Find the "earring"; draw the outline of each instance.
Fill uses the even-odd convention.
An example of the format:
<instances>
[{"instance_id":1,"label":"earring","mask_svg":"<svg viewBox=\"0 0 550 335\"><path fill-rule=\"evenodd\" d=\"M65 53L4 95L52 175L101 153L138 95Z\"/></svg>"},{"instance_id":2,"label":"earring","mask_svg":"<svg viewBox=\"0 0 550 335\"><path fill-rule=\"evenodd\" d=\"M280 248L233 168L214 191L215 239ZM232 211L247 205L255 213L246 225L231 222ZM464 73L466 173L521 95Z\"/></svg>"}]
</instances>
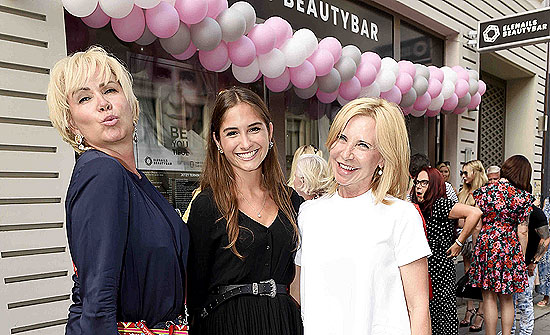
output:
<instances>
[{"instance_id":1,"label":"earring","mask_svg":"<svg viewBox=\"0 0 550 335\"><path fill-rule=\"evenodd\" d=\"M269 144L269 149L272 149L274 144L273 141L270 141Z\"/></svg>"},{"instance_id":2,"label":"earring","mask_svg":"<svg viewBox=\"0 0 550 335\"><path fill-rule=\"evenodd\" d=\"M217 146L217 150L218 150L220 154L223 154L224 152L220 146Z\"/></svg>"},{"instance_id":3,"label":"earring","mask_svg":"<svg viewBox=\"0 0 550 335\"><path fill-rule=\"evenodd\" d=\"M380 177L383 173L382 167L379 166L378 169L379 167L378 174Z\"/></svg>"},{"instance_id":4,"label":"earring","mask_svg":"<svg viewBox=\"0 0 550 335\"><path fill-rule=\"evenodd\" d=\"M75 137L75 141L78 145L78 149L84 152L85 148L83 144L84 137L80 134L76 134Z\"/></svg>"},{"instance_id":5,"label":"earring","mask_svg":"<svg viewBox=\"0 0 550 335\"><path fill-rule=\"evenodd\" d=\"M134 123L133 141L136 143L138 142L137 127L137 123Z\"/></svg>"}]
</instances>

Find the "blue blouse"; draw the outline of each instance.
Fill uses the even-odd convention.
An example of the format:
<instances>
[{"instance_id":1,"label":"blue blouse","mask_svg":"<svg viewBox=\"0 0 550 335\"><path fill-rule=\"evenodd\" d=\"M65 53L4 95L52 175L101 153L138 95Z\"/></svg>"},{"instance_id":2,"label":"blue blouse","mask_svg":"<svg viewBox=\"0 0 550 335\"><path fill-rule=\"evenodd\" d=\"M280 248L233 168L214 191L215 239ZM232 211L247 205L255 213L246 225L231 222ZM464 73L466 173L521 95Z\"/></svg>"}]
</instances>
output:
<instances>
[{"instance_id":1,"label":"blue blouse","mask_svg":"<svg viewBox=\"0 0 550 335\"><path fill-rule=\"evenodd\" d=\"M124 168L115 158L96 150L88 150L77 160L66 197L66 226L70 252L77 272L73 277L74 287L66 331L67 335L94 334L117 335L117 321L135 321L145 320L147 325L151 327L160 322L174 319L184 313L185 295L185 277L189 240L189 232L174 209L139 170L141 178Z\"/></svg>"}]
</instances>

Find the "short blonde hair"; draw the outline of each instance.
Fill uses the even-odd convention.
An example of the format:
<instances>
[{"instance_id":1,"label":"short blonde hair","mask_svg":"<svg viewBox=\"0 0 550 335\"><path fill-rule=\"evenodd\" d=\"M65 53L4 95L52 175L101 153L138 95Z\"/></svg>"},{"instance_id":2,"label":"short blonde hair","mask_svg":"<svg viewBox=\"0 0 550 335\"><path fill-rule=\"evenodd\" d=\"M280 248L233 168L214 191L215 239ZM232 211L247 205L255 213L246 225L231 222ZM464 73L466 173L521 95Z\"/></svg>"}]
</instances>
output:
<instances>
[{"instance_id":1,"label":"short blonde hair","mask_svg":"<svg viewBox=\"0 0 550 335\"><path fill-rule=\"evenodd\" d=\"M132 111L134 123L137 124L139 116L139 104L132 88L132 82L131 75L122 63L116 58L108 53L102 48L98 46L93 46L83 52L78 52L62 59L57 62L51 71L47 94L47 100L49 111L49 115L53 125L57 129L64 140L72 146L75 151L82 152L79 148L75 140L75 136L71 126L71 114L68 99L75 91L81 88L86 84L87 80L91 78L97 73L101 80L106 83L114 76L115 80L120 84Z\"/></svg>"},{"instance_id":2,"label":"short blonde hair","mask_svg":"<svg viewBox=\"0 0 550 335\"><path fill-rule=\"evenodd\" d=\"M295 174L299 177L303 178L303 182L300 191L308 195L315 197L321 196L329 192L329 190L333 188L334 180L327 162L323 158L313 154L303 154L297 160Z\"/></svg>"},{"instance_id":3,"label":"short blonde hair","mask_svg":"<svg viewBox=\"0 0 550 335\"><path fill-rule=\"evenodd\" d=\"M377 98L360 98L349 102L338 112L330 128L326 143L327 149L331 149L350 120L356 116L364 116L373 118L376 125L376 148L380 153L384 161L383 174L379 175L379 168L377 166L373 176L371 188L376 203L381 203L389 204L385 197L389 195L400 199L404 199L408 190L410 153L406 124L402 112L396 104Z\"/></svg>"},{"instance_id":4,"label":"short blonde hair","mask_svg":"<svg viewBox=\"0 0 550 335\"><path fill-rule=\"evenodd\" d=\"M290 173L287 184L288 186L293 187L295 171L296 171L296 163L298 159L301 155L308 154L314 154L322 158L323 154L321 150L319 150L312 145L308 144L309 145L303 145L297 148L294 154Z\"/></svg>"}]
</instances>

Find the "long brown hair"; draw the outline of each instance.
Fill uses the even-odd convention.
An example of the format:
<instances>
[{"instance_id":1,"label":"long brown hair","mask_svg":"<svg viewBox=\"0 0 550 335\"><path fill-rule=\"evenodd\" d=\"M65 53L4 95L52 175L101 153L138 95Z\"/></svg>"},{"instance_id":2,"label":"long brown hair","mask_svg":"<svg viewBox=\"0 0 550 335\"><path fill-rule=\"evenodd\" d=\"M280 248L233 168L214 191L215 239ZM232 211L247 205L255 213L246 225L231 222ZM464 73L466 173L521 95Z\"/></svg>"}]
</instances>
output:
<instances>
[{"instance_id":1,"label":"long brown hair","mask_svg":"<svg viewBox=\"0 0 550 335\"><path fill-rule=\"evenodd\" d=\"M217 96L211 119L209 136L207 142L207 151L200 182L201 189L211 188L218 209L222 215L218 220L225 219L229 243L225 248L230 248L237 257L243 258L236 248L236 243L239 235L240 227L238 221L238 203L236 179L233 169L224 154L219 152L213 138L220 139L220 128L227 110L241 103L245 103L251 106L258 114L268 129L271 121L271 116L264 101L255 93L248 89L240 87L232 87L220 92ZM278 153L276 144L274 143L261 165L262 171L262 184L267 190L269 194L279 208L292 224L294 231L294 237L297 245L299 238L299 233L295 218L296 214L290 200L291 192L285 185L285 179L278 161Z\"/></svg>"},{"instance_id":2,"label":"long brown hair","mask_svg":"<svg viewBox=\"0 0 550 335\"><path fill-rule=\"evenodd\" d=\"M503 164L501 171L501 178L506 178L514 186L519 189L529 192L531 185L530 185L532 170L531 165L529 161L525 156L521 155L514 155L507 159Z\"/></svg>"},{"instance_id":3,"label":"long brown hair","mask_svg":"<svg viewBox=\"0 0 550 335\"><path fill-rule=\"evenodd\" d=\"M418 204L421 210L424 217L429 218L432 214L433 206L437 199L442 198L446 198L446 189L444 179L442 175L438 169L430 167L424 167L420 172L424 171L428 174L429 182L428 186L424 194L424 200L420 203L418 199L416 193L414 189L411 193L411 201L416 204ZM415 180L417 180L419 174L416 175Z\"/></svg>"}]
</instances>

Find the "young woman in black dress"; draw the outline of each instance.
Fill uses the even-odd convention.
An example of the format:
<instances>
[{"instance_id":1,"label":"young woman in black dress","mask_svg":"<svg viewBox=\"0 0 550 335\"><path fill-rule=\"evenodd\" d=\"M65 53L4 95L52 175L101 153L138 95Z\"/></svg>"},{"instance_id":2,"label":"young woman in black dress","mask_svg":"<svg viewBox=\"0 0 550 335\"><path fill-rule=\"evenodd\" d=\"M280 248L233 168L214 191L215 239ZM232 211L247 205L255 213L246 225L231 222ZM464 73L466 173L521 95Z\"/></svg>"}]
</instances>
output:
<instances>
[{"instance_id":1,"label":"young woman in black dress","mask_svg":"<svg viewBox=\"0 0 550 335\"><path fill-rule=\"evenodd\" d=\"M188 302L193 318L191 329L192 334L245 334L249 335L284 334L294 335L303 333L299 307L287 292L295 274L294 257L299 242L296 215L301 198L286 185L278 160L277 150L272 140L273 128L267 107L260 97L248 89L233 87L218 94L212 115L205 162L200 185L202 191L195 199L191 207L188 223L191 235L189 270Z\"/></svg>"}]
</instances>

